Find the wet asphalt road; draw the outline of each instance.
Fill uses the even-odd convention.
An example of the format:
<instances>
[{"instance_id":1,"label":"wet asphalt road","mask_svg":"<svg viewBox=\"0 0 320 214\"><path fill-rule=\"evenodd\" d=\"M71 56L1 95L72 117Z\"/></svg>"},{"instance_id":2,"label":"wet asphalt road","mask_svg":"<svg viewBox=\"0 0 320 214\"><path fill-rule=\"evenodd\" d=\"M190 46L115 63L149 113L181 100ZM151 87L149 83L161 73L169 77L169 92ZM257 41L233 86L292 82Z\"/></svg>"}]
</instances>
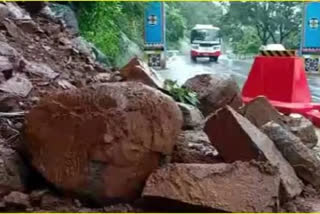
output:
<instances>
[{"instance_id":1,"label":"wet asphalt road","mask_svg":"<svg viewBox=\"0 0 320 214\"><path fill-rule=\"evenodd\" d=\"M164 78L172 79L173 80L177 80L179 84L183 84L186 80L198 74L208 73L211 74L217 73L230 74L235 78L241 89L246 80L252 64L252 60L232 60L225 56L221 56L218 63L209 62L208 59L201 59L196 63L192 63L188 56L174 56L168 60L167 65L167 69L159 71L160 75ZM318 75L312 74L314 75L308 75L308 80L310 89L312 94L313 102L320 102L320 74Z\"/></svg>"}]
</instances>

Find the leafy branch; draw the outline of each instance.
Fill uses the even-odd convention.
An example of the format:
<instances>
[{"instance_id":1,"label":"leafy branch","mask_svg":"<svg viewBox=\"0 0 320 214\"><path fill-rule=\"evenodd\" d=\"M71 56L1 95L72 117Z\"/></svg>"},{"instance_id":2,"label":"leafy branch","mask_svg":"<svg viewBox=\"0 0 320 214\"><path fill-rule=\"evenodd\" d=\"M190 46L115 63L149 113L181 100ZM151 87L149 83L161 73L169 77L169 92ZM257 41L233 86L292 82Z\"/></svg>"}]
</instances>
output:
<instances>
[{"instance_id":1,"label":"leafy branch","mask_svg":"<svg viewBox=\"0 0 320 214\"><path fill-rule=\"evenodd\" d=\"M189 89L184 87L180 87L177 83L177 81L166 79L164 83L164 89L168 91L169 94L178 102L186 103L195 106L199 104L199 101L196 93Z\"/></svg>"}]
</instances>

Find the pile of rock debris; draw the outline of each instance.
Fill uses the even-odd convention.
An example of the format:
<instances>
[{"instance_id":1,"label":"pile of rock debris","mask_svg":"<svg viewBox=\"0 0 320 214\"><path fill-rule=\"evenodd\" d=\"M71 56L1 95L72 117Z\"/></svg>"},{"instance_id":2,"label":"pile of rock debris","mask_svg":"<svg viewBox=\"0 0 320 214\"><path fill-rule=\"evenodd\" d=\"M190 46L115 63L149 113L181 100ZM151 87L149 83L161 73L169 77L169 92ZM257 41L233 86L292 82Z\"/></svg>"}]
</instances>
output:
<instances>
[{"instance_id":1,"label":"pile of rock debris","mask_svg":"<svg viewBox=\"0 0 320 214\"><path fill-rule=\"evenodd\" d=\"M45 4L32 15L15 3L1 3L0 8L0 169L0 207L1 211L68 212L141 212L146 211L161 212L175 211L194 212L276 212L283 211L298 212L319 211L320 163L318 156L318 138L311 121L299 115L282 116L264 97L258 97L245 105L241 102L240 90L231 76L203 74L189 79L183 86L197 92L200 103L198 107L176 102L164 92L162 81L155 72L135 57L118 72L104 68L89 55L78 50L73 44L74 35L44 12Z\"/></svg>"}]
</instances>

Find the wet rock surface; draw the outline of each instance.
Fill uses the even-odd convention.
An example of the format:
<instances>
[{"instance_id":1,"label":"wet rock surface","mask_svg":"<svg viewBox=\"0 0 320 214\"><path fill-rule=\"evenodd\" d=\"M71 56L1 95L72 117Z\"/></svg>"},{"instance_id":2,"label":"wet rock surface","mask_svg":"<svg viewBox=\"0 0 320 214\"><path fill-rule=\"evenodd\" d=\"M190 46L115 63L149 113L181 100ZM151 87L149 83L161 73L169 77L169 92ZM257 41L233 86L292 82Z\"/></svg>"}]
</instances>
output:
<instances>
[{"instance_id":1,"label":"wet rock surface","mask_svg":"<svg viewBox=\"0 0 320 214\"><path fill-rule=\"evenodd\" d=\"M162 198L182 202L187 204L198 205L216 210L231 212L246 212L277 211L277 203L280 179L278 175L270 166L263 170L263 164L261 168L255 164L237 162L233 164L219 163L221 164L171 164L156 171L149 177L143 191L143 197L147 199L158 198L160 204ZM265 194L260 194L262 192Z\"/></svg>"},{"instance_id":2,"label":"wet rock surface","mask_svg":"<svg viewBox=\"0 0 320 214\"><path fill-rule=\"evenodd\" d=\"M200 103L199 108L204 115L204 116L208 116L209 114L213 113L220 108L226 106L224 105L229 105L234 108L237 109L242 106L242 102L240 94L240 90L235 80L231 76L225 75L219 75L201 74L194 77L186 81L183 86L196 92L198 96Z\"/></svg>"},{"instance_id":3,"label":"wet rock surface","mask_svg":"<svg viewBox=\"0 0 320 214\"><path fill-rule=\"evenodd\" d=\"M302 190L302 183L296 175L291 165L287 161L269 138L245 118L235 111L231 107L227 106L209 117L205 125L204 131L205 131L213 145L218 151L222 158L227 162L232 162L240 160L243 161L248 161L253 159L258 160L267 160L274 166L279 167L281 182L284 192L283 198L292 198L295 196L300 194Z\"/></svg>"},{"instance_id":4,"label":"wet rock surface","mask_svg":"<svg viewBox=\"0 0 320 214\"><path fill-rule=\"evenodd\" d=\"M92 89L88 88L66 92L43 99L37 107L33 108L26 117L26 128L25 135L33 166L43 174L43 176L59 188L65 191L75 192L83 195L87 195L100 202L110 199L128 200L137 198L143 186L145 180L152 170L158 167L161 154L170 155L172 151L182 125L182 116L178 107L171 98L152 88L139 83L127 82L129 83L114 83L99 85Z\"/></svg>"}]
</instances>

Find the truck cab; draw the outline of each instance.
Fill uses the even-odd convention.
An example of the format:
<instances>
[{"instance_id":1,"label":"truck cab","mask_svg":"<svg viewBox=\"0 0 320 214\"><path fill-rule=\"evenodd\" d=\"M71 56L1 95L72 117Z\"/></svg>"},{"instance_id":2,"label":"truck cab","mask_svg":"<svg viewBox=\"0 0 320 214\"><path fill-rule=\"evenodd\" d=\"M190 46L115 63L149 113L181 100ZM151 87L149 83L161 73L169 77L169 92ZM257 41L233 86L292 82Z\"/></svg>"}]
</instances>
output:
<instances>
[{"instance_id":1,"label":"truck cab","mask_svg":"<svg viewBox=\"0 0 320 214\"><path fill-rule=\"evenodd\" d=\"M204 57L209 58L211 62L212 61L217 62L219 57L221 54L221 45L222 41L220 37L220 29L217 27L210 25L196 25L191 31L190 39L191 47L191 53L190 53L192 61L195 62L197 61L197 58Z\"/></svg>"}]
</instances>

